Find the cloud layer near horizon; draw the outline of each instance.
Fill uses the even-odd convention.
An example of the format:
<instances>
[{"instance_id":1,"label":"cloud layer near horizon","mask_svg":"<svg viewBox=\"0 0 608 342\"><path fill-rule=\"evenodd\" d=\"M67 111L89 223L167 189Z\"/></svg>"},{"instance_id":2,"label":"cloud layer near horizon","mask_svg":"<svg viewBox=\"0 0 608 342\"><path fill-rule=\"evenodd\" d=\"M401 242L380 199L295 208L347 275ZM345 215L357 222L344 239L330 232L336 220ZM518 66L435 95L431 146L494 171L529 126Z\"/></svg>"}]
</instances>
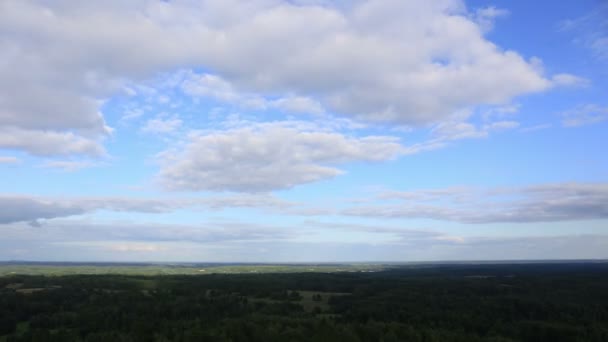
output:
<instances>
[{"instance_id":1,"label":"cloud layer near horizon","mask_svg":"<svg viewBox=\"0 0 608 342\"><path fill-rule=\"evenodd\" d=\"M316 207L314 203L306 203L289 201L267 194L238 194L200 198L187 198L161 199L84 197L80 198L47 198L36 196L0 196L0 224L23 222L32 222L36 224L38 220L66 217L102 210L121 212L164 213L186 208L202 211L208 211L235 208L248 208L266 211L281 215L294 215L315 216L338 215L378 218L419 218L450 222L485 224L510 222L519 223L567 221L603 219L608 218L608 183L562 183L538 185L518 188L499 188L487 189L455 188L409 191L386 191L361 201L380 201L382 204L355 204L345 209Z\"/></svg>"}]
</instances>

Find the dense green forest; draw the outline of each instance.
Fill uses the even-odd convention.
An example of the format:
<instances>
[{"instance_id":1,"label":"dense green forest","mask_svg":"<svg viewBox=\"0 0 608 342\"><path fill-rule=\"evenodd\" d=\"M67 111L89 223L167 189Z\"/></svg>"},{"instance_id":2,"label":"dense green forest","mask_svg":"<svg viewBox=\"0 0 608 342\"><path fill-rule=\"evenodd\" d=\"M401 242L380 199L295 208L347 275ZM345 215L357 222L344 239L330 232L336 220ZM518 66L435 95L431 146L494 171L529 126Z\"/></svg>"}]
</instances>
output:
<instances>
[{"instance_id":1,"label":"dense green forest","mask_svg":"<svg viewBox=\"0 0 608 342\"><path fill-rule=\"evenodd\" d=\"M374 271L221 274L189 275L56 275L52 276L11 274L0 277L0 341L364 341L608 341L608 263L552 263L547 264L441 265L393 266Z\"/></svg>"}]
</instances>

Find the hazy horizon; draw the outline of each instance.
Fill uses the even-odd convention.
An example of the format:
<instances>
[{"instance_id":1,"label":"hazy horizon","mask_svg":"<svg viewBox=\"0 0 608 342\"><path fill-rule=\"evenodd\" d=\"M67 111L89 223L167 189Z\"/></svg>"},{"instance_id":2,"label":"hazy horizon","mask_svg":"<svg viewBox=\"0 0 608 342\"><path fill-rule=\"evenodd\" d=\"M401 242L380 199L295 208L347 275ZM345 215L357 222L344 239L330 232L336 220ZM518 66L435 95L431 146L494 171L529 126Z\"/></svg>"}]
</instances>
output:
<instances>
[{"instance_id":1,"label":"hazy horizon","mask_svg":"<svg viewBox=\"0 0 608 342\"><path fill-rule=\"evenodd\" d=\"M127 260L119 261L111 261L95 260L89 261L83 260L79 261L75 260L62 261L56 260L0 260L0 264L26 264L59 265L65 264L72 265L93 265L97 264L134 265L236 265L302 265L306 266L313 265L346 265L350 264L355 265L359 264L380 265L397 265L420 264L434 264L438 265L459 264L515 264L536 263L540 264L561 263L601 263L608 262L608 259L514 259L492 260L428 260L406 261L307 261L289 262L291 261L275 262L235 261L231 262L185 261L131 261Z\"/></svg>"},{"instance_id":2,"label":"hazy horizon","mask_svg":"<svg viewBox=\"0 0 608 342\"><path fill-rule=\"evenodd\" d=\"M608 4L595 0L556 3L547 1L374 0L134 1L75 2L69 1L9 0L0 2L0 166L0 260L99 262L351 263L558 260L608 260Z\"/></svg>"}]
</instances>

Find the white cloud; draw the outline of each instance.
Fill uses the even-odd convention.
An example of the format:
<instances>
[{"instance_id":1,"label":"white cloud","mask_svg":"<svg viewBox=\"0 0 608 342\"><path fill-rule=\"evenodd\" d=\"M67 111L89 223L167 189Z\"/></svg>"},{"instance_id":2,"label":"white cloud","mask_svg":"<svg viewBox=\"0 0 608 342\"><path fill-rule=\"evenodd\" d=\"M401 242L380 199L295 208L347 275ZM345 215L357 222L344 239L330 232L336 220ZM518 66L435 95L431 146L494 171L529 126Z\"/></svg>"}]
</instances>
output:
<instances>
[{"instance_id":1,"label":"white cloud","mask_svg":"<svg viewBox=\"0 0 608 342\"><path fill-rule=\"evenodd\" d=\"M433 128L432 133L438 139L442 141L457 140L462 139L487 137L487 132L479 129L474 125L470 123L462 122L446 122L439 124Z\"/></svg>"},{"instance_id":2,"label":"white cloud","mask_svg":"<svg viewBox=\"0 0 608 342\"><path fill-rule=\"evenodd\" d=\"M493 106L481 112L482 117L486 122L494 118L502 118L510 116L517 114L520 110L521 105L516 103L517 104L508 104L496 106Z\"/></svg>"},{"instance_id":3,"label":"white cloud","mask_svg":"<svg viewBox=\"0 0 608 342\"><path fill-rule=\"evenodd\" d=\"M209 97L231 103L239 103L252 105L257 102L265 102L262 97L252 94L243 94L238 92L229 82L218 76L206 73L199 75L193 74L182 83L183 90L188 94L192 95Z\"/></svg>"},{"instance_id":4,"label":"white cloud","mask_svg":"<svg viewBox=\"0 0 608 342\"><path fill-rule=\"evenodd\" d=\"M122 123L123 122L136 119L141 117L144 115L144 111L140 108L130 108L126 109L121 119Z\"/></svg>"},{"instance_id":5,"label":"white cloud","mask_svg":"<svg viewBox=\"0 0 608 342\"><path fill-rule=\"evenodd\" d=\"M0 156L0 164L17 164L21 162L22 161L18 158L11 156Z\"/></svg>"},{"instance_id":6,"label":"white cloud","mask_svg":"<svg viewBox=\"0 0 608 342\"><path fill-rule=\"evenodd\" d=\"M457 110L481 104L502 104L519 95L549 89L554 83L514 51L506 51L487 40L479 23L470 18L462 2L457 0L427 1L382 0L340 5L260 0L244 2L237 1L135 1L126 3L118 1L89 2L10 0L0 2L0 33L4 38L0 43L0 89L0 129L7 133L23 132L30 136L39 133L72 137L47 146L43 154L89 154L101 151L100 141L110 132L99 110L102 101L117 93L132 93L132 84L185 66L207 70L228 82L241 92L274 98L293 96L289 101L277 104L288 110L325 110L371 121L386 121L404 124L422 124L441 121ZM0 141L0 148L13 148L40 155L25 139L6 138ZM225 84L212 79L213 95L229 100L233 96ZM479 14L484 18L496 17L501 11L487 9ZM92 144L87 148L73 148L74 139Z\"/></svg>"},{"instance_id":7,"label":"white cloud","mask_svg":"<svg viewBox=\"0 0 608 342\"><path fill-rule=\"evenodd\" d=\"M271 107L275 107L285 112L290 113L301 113L319 115L324 113L325 111L319 102L307 97L295 96L288 96L270 102Z\"/></svg>"},{"instance_id":8,"label":"white cloud","mask_svg":"<svg viewBox=\"0 0 608 342\"><path fill-rule=\"evenodd\" d=\"M267 99L261 95L239 91L228 81L216 75L206 73L198 75L199 74L190 73L181 85L182 90L187 94L194 96L208 97L249 109L259 110L272 109L278 109L286 113L307 114L319 115L325 113L323 106L317 101L307 97L290 94L274 99Z\"/></svg>"},{"instance_id":9,"label":"white cloud","mask_svg":"<svg viewBox=\"0 0 608 342\"><path fill-rule=\"evenodd\" d=\"M504 131L519 127L519 123L515 121L497 121L491 122L481 125L477 125L467 122L461 117L457 117L453 120L445 121L433 126L430 131L430 138L425 141L405 147L403 154L414 154L439 149L448 146L450 142L466 139L476 139L489 137L490 133Z\"/></svg>"},{"instance_id":10,"label":"white cloud","mask_svg":"<svg viewBox=\"0 0 608 342\"><path fill-rule=\"evenodd\" d=\"M41 156L64 155L86 155L94 157L100 157L106 154L105 149L101 146L97 140L75 134L71 132L62 132L46 130L39 130L23 129L12 127L2 127L0 124L0 147L11 149L23 150L33 155Z\"/></svg>"},{"instance_id":11,"label":"white cloud","mask_svg":"<svg viewBox=\"0 0 608 342\"><path fill-rule=\"evenodd\" d=\"M574 127L594 124L602 122L608 120L608 107L604 107L594 104L588 104L586 105L582 105L578 107L568 111L560 113L562 120L562 125L566 127Z\"/></svg>"},{"instance_id":12,"label":"white cloud","mask_svg":"<svg viewBox=\"0 0 608 342\"><path fill-rule=\"evenodd\" d=\"M484 126L485 131L502 131L512 129L519 127L519 123L515 121L508 121L504 120L506 121L498 121L490 123Z\"/></svg>"},{"instance_id":13,"label":"white cloud","mask_svg":"<svg viewBox=\"0 0 608 342\"><path fill-rule=\"evenodd\" d=\"M480 8L475 11L474 19L480 26L484 32L491 31L494 26L494 21L498 18L507 16L511 13L508 10L494 7L493 5L488 7Z\"/></svg>"},{"instance_id":14,"label":"white cloud","mask_svg":"<svg viewBox=\"0 0 608 342\"><path fill-rule=\"evenodd\" d=\"M560 74L553 75L552 80L555 85L564 86L580 86L582 87L590 85L590 81L588 79L569 74L562 73Z\"/></svg>"},{"instance_id":15,"label":"white cloud","mask_svg":"<svg viewBox=\"0 0 608 342\"><path fill-rule=\"evenodd\" d=\"M141 129L142 132L156 134L166 134L174 132L179 129L182 125L182 120L176 117L171 117L166 119L159 117L152 119L148 120L144 126Z\"/></svg>"},{"instance_id":16,"label":"white cloud","mask_svg":"<svg viewBox=\"0 0 608 342\"><path fill-rule=\"evenodd\" d=\"M161 170L159 175L161 183L168 189L197 191L201 190L259 192L290 188L294 186L331 178L344 173L335 166L346 163L360 161L382 161L394 158L402 152L402 147L396 138L384 136L351 137L335 132L312 129L307 125L281 123L255 124L249 127L192 135L183 147L178 150L171 149L160 155Z\"/></svg>"},{"instance_id":17,"label":"white cloud","mask_svg":"<svg viewBox=\"0 0 608 342\"><path fill-rule=\"evenodd\" d=\"M88 160L52 160L44 162L41 167L45 168L58 169L68 172L72 172L77 171L82 169L94 167L99 165L98 163Z\"/></svg>"}]
</instances>

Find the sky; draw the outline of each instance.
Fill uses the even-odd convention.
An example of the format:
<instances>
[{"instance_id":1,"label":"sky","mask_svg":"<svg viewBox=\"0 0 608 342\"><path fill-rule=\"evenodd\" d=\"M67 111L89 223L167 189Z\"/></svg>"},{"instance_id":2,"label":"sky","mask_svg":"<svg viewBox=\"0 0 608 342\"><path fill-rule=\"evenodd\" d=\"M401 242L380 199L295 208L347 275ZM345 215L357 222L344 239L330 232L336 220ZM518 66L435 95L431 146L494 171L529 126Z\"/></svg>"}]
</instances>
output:
<instances>
[{"instance_id":1,"label":"sky","mask_svg":"<svg viewBox=\"0 0 608 342\"><path fill-rule=\"evenodd\" d=\"M362 0L200 0L69 1L3 0L0 6L0 260L77 261L335 262L557 259L608 259L608 2L597 0L558 1Z\"/></svg>"}]
</instances>

